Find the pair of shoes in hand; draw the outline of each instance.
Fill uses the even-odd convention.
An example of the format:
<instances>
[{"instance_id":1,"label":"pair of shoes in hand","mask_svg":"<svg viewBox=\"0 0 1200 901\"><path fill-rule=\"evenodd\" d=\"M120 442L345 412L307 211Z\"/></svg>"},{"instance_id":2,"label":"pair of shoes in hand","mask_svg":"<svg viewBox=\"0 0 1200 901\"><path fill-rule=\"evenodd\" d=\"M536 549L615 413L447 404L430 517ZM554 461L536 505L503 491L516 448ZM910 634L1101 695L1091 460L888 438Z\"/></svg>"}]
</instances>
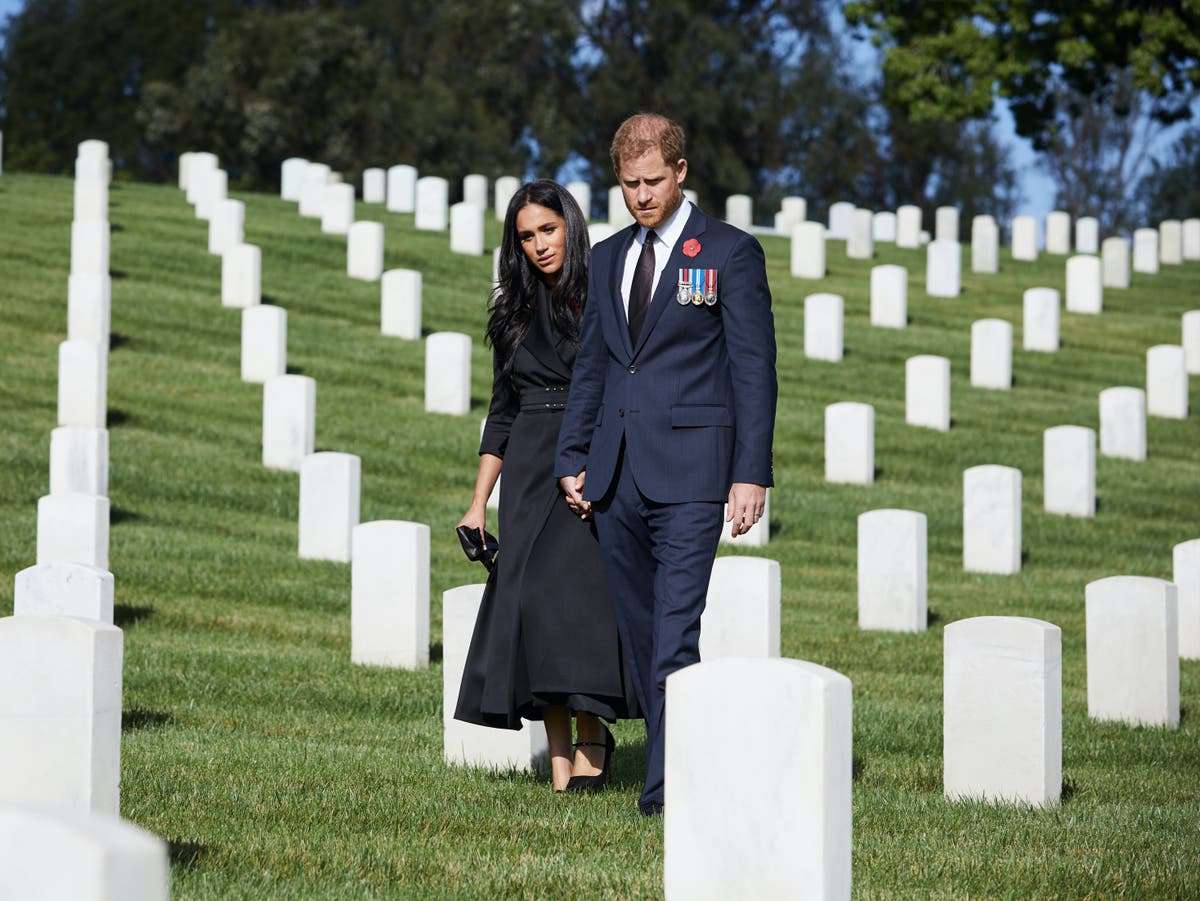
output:
<instances>
[{"instance_id":1,"label":"pair of shoes in hand","mask_svg":"<svg viewBox=\"0 0 1200 901\"><path fill-rule=\"evenodd\" d=\"M615 750L615 740L608 728L602 725L605 731L605 742L586 741L576 742L574 747L601 746L605 747L605 756L602 769L599 774L587 776L572 776L565 787L565 792L596 792L601 791L606 787L612 758Z\"/></svg>"}]
</instances>

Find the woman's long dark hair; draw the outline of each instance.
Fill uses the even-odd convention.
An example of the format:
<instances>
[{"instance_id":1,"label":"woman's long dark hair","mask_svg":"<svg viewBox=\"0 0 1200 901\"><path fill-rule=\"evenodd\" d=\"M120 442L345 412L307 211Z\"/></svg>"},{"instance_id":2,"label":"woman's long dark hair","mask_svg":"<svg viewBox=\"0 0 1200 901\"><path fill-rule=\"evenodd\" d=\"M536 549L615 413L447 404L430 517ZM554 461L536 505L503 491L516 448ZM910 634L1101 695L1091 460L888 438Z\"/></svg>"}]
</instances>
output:
<instances>
[{"instance_id":1,"label":"woman's long dark hair","mask_svg":"<svg viewBox=\"0 0 1200 901\"><path fill-rule=\"evenodd\" d=\"M499 263L499 278L490 300L487 340L496 350L500 366L496 376L496 386L504 395L515 391L512 371L515 352L525 337L533 317L537 289L541 277L524 253L517 233L516 218L521 209L530 204L536 204L552 210L563 218L565 223L565 241L563 262L556 284L548 289L551 324L559 339L577 343L580 317L586 300L588 258L590 247L586 220L576 201L566 189L552 180L542 179L524 184L511 198L505 216Z\"/></svg>"}]
</instances>

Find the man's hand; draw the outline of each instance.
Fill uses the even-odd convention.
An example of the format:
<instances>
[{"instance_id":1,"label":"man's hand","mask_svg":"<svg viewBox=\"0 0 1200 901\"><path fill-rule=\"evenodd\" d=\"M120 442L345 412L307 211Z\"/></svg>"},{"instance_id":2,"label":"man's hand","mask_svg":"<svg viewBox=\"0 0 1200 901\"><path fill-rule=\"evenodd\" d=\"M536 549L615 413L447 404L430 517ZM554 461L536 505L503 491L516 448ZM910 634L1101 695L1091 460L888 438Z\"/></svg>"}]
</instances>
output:
<instances>
[{"instance_id":1,"label":"man's hand","mask_svg":"<svg viewBox=\"0 0 1200 901\"><path fill-rule=\"evenodd\" d=\"M584 519L589 518L591 511L590 503L582 498L582 491L585 483L586 471L582 471L576 476L565 476L559 479L560 485L566 497L567 503L571 510Z\"/></svg>"},{"instance_id":2,"label":"man's hand","mask_svg":"<svg viewBox=\"0 0 1200 901\"><path fill-rule=\"evenodd\" d=\"M728 496L726 522L732 522L730 534L732 539L746 533L763 517L766 499L766 487L748 483L733 483Z\"/></svg>"}]
</instances>

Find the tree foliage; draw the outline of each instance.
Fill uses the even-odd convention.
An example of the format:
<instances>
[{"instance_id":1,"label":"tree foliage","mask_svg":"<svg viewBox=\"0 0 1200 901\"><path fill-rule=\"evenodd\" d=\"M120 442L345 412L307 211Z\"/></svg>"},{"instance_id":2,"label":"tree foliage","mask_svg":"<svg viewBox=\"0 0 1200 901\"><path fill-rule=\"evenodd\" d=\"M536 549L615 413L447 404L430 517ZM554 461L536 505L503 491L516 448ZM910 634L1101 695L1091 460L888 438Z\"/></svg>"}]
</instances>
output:
<instances>
[{"instance_id":1,"label":"tree foliage","mask_svg":"<svg viewBox=\"0 0 1200 901\"><path fill-rule=\"evenodd\" d=\"M1138 186L1138 196L1144 223L1158 223L1165 219L1181 219L1197 216L1200 212L1200 126L1192 126L1175 142L1171 154L1163 161L1154 160L1150 170Z\"/></svg>"},{"instance_id":2,"label":"tree foliage","mask_svg":"<svg viewBox=\"0 0 1200 901\"><path fill-rule=\"evenodd\" d=\"M1200 4L1190 0L1135 2L1128 0L859 0L846 4L846 19L873 32L875 41L885 49L884 71L886 103L905 112L913 121L959 121L988 115L996 94L1009 100L1019 134L1032 139L1038 150L1047 147L1055 135L1059 84L1075 95L1107 100L1120 92L1123 77L1150 99L1149 114L1166 123L1189 117L1189 105L1200 87Z\"/></svg>"}]
</instances>

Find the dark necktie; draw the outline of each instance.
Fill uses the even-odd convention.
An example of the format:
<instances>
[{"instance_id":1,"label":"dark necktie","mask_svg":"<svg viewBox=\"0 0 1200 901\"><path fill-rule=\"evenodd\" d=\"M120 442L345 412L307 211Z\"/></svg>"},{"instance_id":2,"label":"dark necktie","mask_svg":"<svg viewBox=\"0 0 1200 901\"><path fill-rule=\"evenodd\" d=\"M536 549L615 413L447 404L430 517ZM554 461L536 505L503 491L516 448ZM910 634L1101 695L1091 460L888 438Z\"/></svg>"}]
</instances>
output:
<instances>
[{"instance_id":1,"label":"dark necktie","mask_svg":"<svg viewBox=\"0 0 1200 901\"><path fill-rule=\"evenodd\" d=\"M638 258L630 292L628 311L628 326L632 344L636 346L649 304L654 277L655 263L654 243L655 232L651 230L646 233L640 254Z\"/></svg>"}]
</instances>

